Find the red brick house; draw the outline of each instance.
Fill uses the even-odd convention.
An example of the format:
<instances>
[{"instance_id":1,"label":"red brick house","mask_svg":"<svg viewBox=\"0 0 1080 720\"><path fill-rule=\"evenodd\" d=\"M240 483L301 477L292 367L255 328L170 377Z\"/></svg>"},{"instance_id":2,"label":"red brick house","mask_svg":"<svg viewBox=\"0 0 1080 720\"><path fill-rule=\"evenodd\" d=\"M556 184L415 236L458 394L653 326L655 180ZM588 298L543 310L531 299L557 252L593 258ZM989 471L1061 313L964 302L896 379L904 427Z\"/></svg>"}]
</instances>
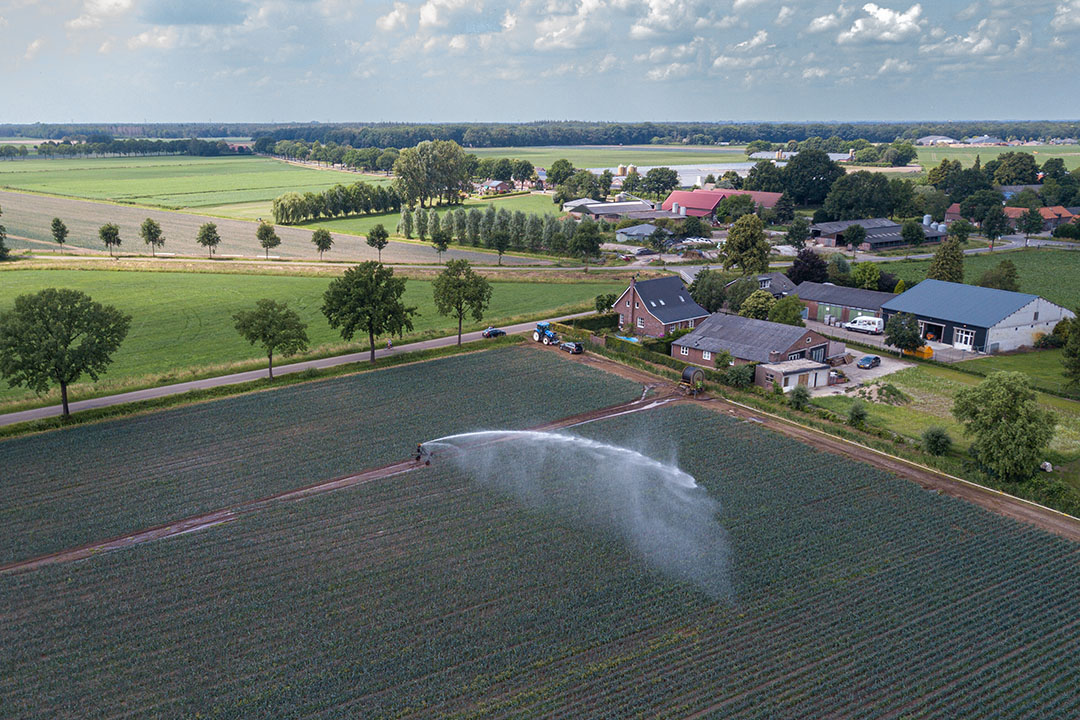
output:
<instances>
[{"instance_id":1,"label":"red brick house","mask_svg":"<svg viewBox=\"0 0 1080 720\"><path fill-rule=\"evenodd\" d=\"M671 350L672 358L707 367L716 367L716 356L728 353L734 364L761 363L772 364L804 359L823 364L830 353L828 338L805 328L721 313L715 313L697 326L694 331L674 341Z\"/></svg>"},{"instance_id":2,"label":"red brick house","mask_svg":"<svg viewBox=\"0 0 1080 720\"><path fill-rule=\"evenodd\" d=\"M676 190L671 193L662 205L662 210L675 212L682 215L703 218L709 218L713 216L717 207L724 198L733 195L749 195L757 205L767 208L773 208L779 200L782 194L762 191L751 191L728 189L718 189L708 190L699 189L691 191Z\"/></svg>"},{"instance_id":3,"label":"red brick house","mask_svg":"<svg viewBox=\"0 0 1080 720\"><path fill-rule=\"evenodd\" d=\"M632 278L631 284L618 299L612 309L619 314L619 328L625 331L656 338L662 337L676 330L694 328L695 324L709 317L709 313L694 301L678 277L665 277L639 282Z\"/></svg>"},{"instance_id":4,"label":"red brick house","mask_svg":"<svg viewBox=\"0 0 1080 720\"><path fill-rule=\"evenodd\" d=\"M1071 222L1075 216L1063 206L1053 206L1051 207L1042 207L1037 209L1043 217L1044 223L1043 230L1045 231L1054 229L1060 225ZM1028 208L1022 207L1004 207L1003 209L1008 219L1011 226L1015 229L1017 222L1028 210Z\"/></svg>"}]
</instances>

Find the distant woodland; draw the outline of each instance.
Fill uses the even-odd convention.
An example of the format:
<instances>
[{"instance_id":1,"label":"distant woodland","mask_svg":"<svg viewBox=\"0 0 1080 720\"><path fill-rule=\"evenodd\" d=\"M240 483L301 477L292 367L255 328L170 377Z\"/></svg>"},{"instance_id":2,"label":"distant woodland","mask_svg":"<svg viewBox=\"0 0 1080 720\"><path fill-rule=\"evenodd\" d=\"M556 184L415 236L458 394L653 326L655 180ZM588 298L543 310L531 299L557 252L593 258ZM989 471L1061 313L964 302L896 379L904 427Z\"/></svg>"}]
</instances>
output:
<instances>
[{"instance_id":1,"label":"distant woodland","mask_svg":"<svg viewBox=\"0 0 1080 720\"><path fill-rule=\"evenodd\" d=\"M886 143L938 134L960 139L986 134L1008 139L1030 140L1080 136L1080 121L983 121L912 123L710 123L706 122L646 123L566 122L503 123L447 123L425 124L398 123L216 124L56 124L0 125L0 136L47 140L84 140L92 136L116 138L158 138L163 139L245 137L341 144L357 148L411 147L424 140L452 140L465 147L517 147L547 145L688 144L709 145L720 143L743 144L758 140L777 143L835 136L845 140L863 139Z\"/></svg>"}]
</instances>

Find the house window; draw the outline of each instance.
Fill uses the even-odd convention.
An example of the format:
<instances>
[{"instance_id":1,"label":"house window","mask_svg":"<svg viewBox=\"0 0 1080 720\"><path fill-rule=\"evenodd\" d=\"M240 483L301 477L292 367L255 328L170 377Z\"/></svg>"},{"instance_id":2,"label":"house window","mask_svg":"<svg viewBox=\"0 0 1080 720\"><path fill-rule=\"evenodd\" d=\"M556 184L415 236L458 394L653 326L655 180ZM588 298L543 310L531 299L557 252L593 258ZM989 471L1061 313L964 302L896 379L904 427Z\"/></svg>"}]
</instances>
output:
<instances>
[{"instance_id":1,"label":"house window","mask_svg":"<svg viewBox=\"0 0 1080 720\"><path fill-rule=\"evenodd\" d=\"M703 351L702 354L702 359L705 360L710 360L712 359L712 355L711 351Z\"/></svg>"},{"instance_id":2,"label":"house window","mask_svg":"<svg viewBox=\"0 0 1080 720\"><path fill-rule=\"evenodd\" d=\"M619 326L621 327L624 323L624 317L622 313L619 313Z\"/></svg>"},{"instance_id":3,"label":"house window","mask_svg":"<svg viewBox=\"0 0 1080 720\"><path fill-rule=\"evenodd\" d=\"M680 351L681 355L686 356L690 353L687 346L680 346Z\"/></svg>"},{"instance_id":4,"label":"house window","mask_svg":"<svg viewBox=\"0 0 1080 720\"><path fill-rule=\"evenodd\" d=\"M645 326L645 322L643 317L638 317L637 320L637 327L640 328L644 328Z\"/></svg>"},{"instance_id":5,"label":"house window","mask_svg":"<svg viewBox=\"0 0 1080 720\"><path fill-rule=\"evenodd\" d=\"M666 334L670 334L674 332L677 326L673 325L667 325L669 326L665 326L665 332Z\"/></svg>"},{"instance_id":6,"label":"house window","mask_svg":"<svg viewBox=\"0 0 1080 720\"><path fill-rule=\"evenodd\" d=\"M637 309L640 307L638 302L636 300L634 304L635 309Z\"/></svg>"},{"instance_id":7,"label":"house window","mask_svg":"<svg viewBox=\"0 0 1080 720\"><path fill-rule=\"evenodd\" d=\"M1036 323L1039 319L1039 312L1035 310L1033 319Z\"/></svg>"},{"instance_id":8,"label":"house window","mask_svg":"<svg viewBox=\"0 0 1080 720\"><path fill-rule=\"evenodd\" d=\"M801 358L803 353L799 352L797 353L793 353L788 355L788 360L796 360Z\"/></svg>"},{"instance_id":9,"label":"house window","mask_svg":"<svg viewBox=\"0 0 1080 720\"><path fill-rule=\"evenodd\" d=\"M692 319L688 321L687 326L689 329L693 329L695 325L695 321Z\"/></svg>"},{"instance_id":10,"label":"house window","mask_svg":"<svg viewBox=\"0 0 1080 720\"><path fill-rule=\"evenodd\" d=\"M625 302L625 306L628 307L630 307L630 301L628 298Z\"/></svg>"},{"instance_id":11,"label":"house window","mask_svg":"<svg viewBox=\"0 0 1080 720\"><path fill-rule=\"evenodd\" d=\"M788 376L784 376L783 381L783 387L788 387L790 378Z\"/></svg>"}]
</instances>

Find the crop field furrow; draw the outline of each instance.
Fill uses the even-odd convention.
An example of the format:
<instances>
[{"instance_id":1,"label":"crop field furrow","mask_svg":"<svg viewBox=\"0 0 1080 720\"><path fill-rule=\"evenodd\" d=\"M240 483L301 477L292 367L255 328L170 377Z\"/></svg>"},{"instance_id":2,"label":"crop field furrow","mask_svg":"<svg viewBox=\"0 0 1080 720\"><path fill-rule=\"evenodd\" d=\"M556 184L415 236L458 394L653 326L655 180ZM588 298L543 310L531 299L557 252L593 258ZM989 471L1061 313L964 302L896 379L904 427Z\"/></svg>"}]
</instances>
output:
<instances>
[{"instance_id":1,"label":"crop field furrow","mask_svg":"<svg viewBox=\"0 0 1080 720\"><path fill-rule=\"evenodd\" d=\"M525 503L502 482L516 473L543 488L557 472L522 445L495 471L450 461L332 493L276 505L208 530L17 575L0 576L2 665L0 694L19 718L213 717L690 717L879 717L917 697L907 716L980 716L981 699L1001 717L1066 717L1076 703L1075 619L1080 606L1076 545L896 478L702 408L679 404L595 422L568 431L678 463L720 505L716 518L726 530L732 554L730 601L650 566L621 535L565 514L569 487L591 487L605 471L584 461L569 466L573 481ZM639 396L641 387L526 348L513 348L309 385L294 397L290 388L259 394L234 407L219 401L155 425L143 417L107 425L124 463L143 453L158 479L122 479L89 426L53 434L18 447L70 467L89 454L107 488L73 486L65 474L47 483L15 483L7 508L58 496L52 506L83 513L98 530L111 511L111 493L128 494L133 518L211 504L227 494L324 479L398 458L411 443L474 428L523 427ZM425 387L425 403L411 404L417 386ZM1038 680L1038 693L1019 679Z\"/></svg>"}]
</instances>

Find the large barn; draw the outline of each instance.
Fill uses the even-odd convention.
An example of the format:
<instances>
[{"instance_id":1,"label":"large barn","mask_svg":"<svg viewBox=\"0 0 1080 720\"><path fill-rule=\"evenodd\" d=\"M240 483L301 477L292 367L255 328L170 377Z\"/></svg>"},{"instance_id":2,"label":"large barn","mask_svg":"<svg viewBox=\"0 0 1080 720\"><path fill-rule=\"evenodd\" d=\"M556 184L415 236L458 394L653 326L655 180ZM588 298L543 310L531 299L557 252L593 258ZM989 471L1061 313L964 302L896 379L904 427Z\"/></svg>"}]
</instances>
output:
<instances>
[{"instance_id":1,"label":"large barn","mask_svg":"<svg viewBox=\"0 0 1080 720\"><path fill-rule=\"evenodd\" d=\"M886 322L898 313L908 313L917 317L922 336L927 340L953 346L958 349L986 353L1004 352L1033 345L1038 335L1050 333L1061 319L1076 317L1074 312L1035 295L927 279L881 305Z\"/></svg>"}]
</instances>

